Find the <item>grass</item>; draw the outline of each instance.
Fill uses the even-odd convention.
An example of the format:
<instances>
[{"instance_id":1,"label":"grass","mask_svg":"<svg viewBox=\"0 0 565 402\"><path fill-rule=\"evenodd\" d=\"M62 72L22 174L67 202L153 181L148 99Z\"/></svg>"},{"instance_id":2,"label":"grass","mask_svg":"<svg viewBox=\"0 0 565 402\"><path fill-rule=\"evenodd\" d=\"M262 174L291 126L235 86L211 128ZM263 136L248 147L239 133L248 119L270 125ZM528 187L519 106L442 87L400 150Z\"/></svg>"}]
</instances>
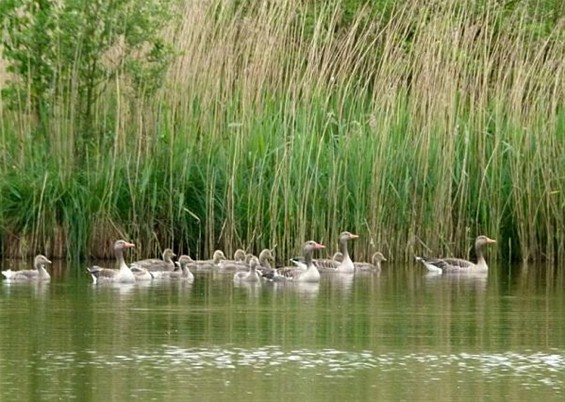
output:
<instances>
[{"instance_id":1,"label":"grass","mask_svg":"<svg viewBox=\"0 0 565 402\"><path fill-rule=\"evenodd\" d=\"M486 234L500 241L490 252L491 259L556 260L565 257L565 115L563 109L563 35L558 26L541 37L530 30L528 10L498 10L493 3L481 10L468 5L426 5L411 1L393 11L388 18L368 18L365 9L344 26L338 2L328 4L313 15L301 4L290 0L237 8L228 2L188 2L181 26L174 28L175 46L181 50L161 90L149 100L131 96L126 79L115 78L95 107L96 142L87 145L84 158L75 152L82 138L72 118L77 113L70 99L58 101L45 139L37 135L33 119L25 113L25 101L16 112L2 108L0 208L4 256L41 252L57 256L108 256L111 242L120 236L136 242L138 256L157 256L166 246L202 259L218 247L230 253L240 246L252 251L275 246L279 262L298 252L303 241L313 237L334 250L339 232L346 229L362 235L353 248L356 259L368 258L377 248L395 260L411 260L415 254L466 254L475 235Z\"/></svg>"}]
</instances>

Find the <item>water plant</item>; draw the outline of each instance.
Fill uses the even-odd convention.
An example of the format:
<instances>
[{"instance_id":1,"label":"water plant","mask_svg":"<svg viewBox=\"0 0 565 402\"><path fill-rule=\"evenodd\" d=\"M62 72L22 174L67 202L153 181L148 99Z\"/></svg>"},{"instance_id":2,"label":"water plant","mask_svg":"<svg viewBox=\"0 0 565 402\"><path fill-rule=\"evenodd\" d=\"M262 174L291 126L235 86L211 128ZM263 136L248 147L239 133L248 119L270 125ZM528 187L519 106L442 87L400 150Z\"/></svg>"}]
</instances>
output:
<instances>
[{"instance_id":1,"label":"water plant","mask_svg":"<svg viewBox=\"0 0 565 402\"><path fill-rule=\"evenodd\" d=\"M187 2L161 34L177 52L160 85L148 81L146 97L143 82L121 72L105 76L104 89L91 103L89 130L98 140L87 142L79 159L74 144L84 133L74 118L82 110L71 95L47 97L53 111L44 122L44 138L33 137L38 122L30 113L30 97L1 98L0 212L5 255L49 250L62 255L105 255L116 238L126 238L139 244L139 254L155 256L166 246L199 258L219 247L229 253L240 247L256 250L274 246L280 259L298 252L304 240L313 238L335 249L338 234L345 229L361 235L352 252L361 259L379 249L394 258L408 260L421 253L465 255L475 235L484 233L500 241L490 258L555 259L564 256L565 120L563 109L563 33L558 20L544 19L540 26L530 7L507 9L494 2L429 4L413 1L376 10L366 7L344 8L342 1L315 3L286 0L274 2ZM74 88L80 77L69 76L64 88ZM68 68L72 72L83 62L78 55Z\"/></svg>"}]
</instances>

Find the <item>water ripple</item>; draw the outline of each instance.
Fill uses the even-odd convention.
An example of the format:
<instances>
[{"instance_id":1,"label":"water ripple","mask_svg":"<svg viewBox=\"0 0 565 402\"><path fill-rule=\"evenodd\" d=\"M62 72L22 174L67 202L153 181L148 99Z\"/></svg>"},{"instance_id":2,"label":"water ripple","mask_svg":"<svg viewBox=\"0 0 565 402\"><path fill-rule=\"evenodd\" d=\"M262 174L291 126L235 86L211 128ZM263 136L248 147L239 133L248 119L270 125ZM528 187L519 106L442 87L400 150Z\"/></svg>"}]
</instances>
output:
<instances>
[{"instance_id":1,"label":"water ripple","mask_svg":"<svg viewBox=\"0 0 565 402\"><path fill-rule=\"evenodd\" d=\"M483 354L460 353L456 354L435 354L415 353L402 355L393 353L377 354L371 351L356 352L331 349L312 349L302 348L285 350L278 346L269 346L257 348L185 348L164 344L162 347L150 350L139 350L135 348L129 353L122 353L111 356L100 354L92 350L80 356L75 353L46 355L41 356L44 362L49 362L45 370L68 367L69 363L99 367L136 366L142 365L152 369L192 371L209 370L232 370L244 367L250 368L255 372L271 375L271 371L275 368L280 372L302 370L314 370L316 375L327 377L350 377L363 370L374 370L380 372L418 372L429 381L438 381L446 373L456 372L462 376L477 373L487 381L495 381L498 377L511 375L522 378L523 384L529 386L542 385L554 388L559 394L565 383L565 356L564 351L519 353L514 352ZM84 362L86 356L90 361Z\"/></svg>"}]
</instances>

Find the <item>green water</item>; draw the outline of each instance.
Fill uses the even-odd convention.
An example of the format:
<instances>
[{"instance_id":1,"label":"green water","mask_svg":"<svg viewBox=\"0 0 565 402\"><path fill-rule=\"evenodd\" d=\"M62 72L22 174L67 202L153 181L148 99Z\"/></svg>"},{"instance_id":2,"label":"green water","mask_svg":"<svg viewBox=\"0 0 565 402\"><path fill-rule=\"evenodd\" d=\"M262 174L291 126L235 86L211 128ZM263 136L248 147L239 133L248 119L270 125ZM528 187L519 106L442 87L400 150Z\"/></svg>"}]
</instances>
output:
<instances>
[{"instance_id":1,"label":"green water","mask_svg":"<svg viewBox=\"0 0 565 402\"><path fill-rule=\"evenodd\" d=\"M230 274L198 273L193 284L159 282L131 285L93 286L86 275L67 275L78 267L55 266L52 283L36 285L0 283L0 401L39 401L62 400L99 401L147 400L244 401L288 400L317 401L431 401L478 400L506 401L561 400L565 399L565 281L562 275L550 275L551 267L512 268L493 267L488 277L444 276L428 277L422 267L388 264L380 276L323 276L320 284L312 285L262 283L258 286L236 286Z\"/></svg>"}]
</instances>

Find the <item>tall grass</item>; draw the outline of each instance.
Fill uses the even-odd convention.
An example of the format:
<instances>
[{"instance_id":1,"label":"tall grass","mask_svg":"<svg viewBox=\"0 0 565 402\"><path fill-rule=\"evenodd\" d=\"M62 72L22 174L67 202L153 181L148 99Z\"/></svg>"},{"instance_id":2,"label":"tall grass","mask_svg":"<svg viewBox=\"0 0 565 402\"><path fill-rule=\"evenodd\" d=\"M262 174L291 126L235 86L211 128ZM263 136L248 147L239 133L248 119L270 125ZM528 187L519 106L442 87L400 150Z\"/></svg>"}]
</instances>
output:
<instances>
[{"instance_id":1,"label":"tall grass","mask_svg":"<svg viewBox=\"0 0 565 402\"><path fill-rule=\"evenodd\" d=\"M74 125L72 98L57 101L46 141L34 136L34 123L23 100L20 111L2 109L0 205L4 254L22 254L41 250L56 255L108 255L112 241L120 236L137 242L139 255L156 255L168 245L201 258L217 247L229 252L240 246L252 250L274 246L280 261L299 251L304 240L314 238L335 249L338 233L347 229L361 235L354 247L355 258L363 259L377 249L397 260L410 260L414 254L466 254L475 235L486 234L500 241L490 254L505 259L556 259L565 257L565 117L563 109L563 39L562 24L542 36L532 29L528 10L504 11L488 0L482 8L469 4L407 2L383 17L363 9L345 25L339 2L329 2L314 11L299 1L251 2L244 7L226 1L187 2L181 26L171 26L169 35L180 52L160 92L150 99L132 96L126 79L114 79L94 109L98 139L80 159L74 150L81 134Z\"/></svg>"}]
</instances>

